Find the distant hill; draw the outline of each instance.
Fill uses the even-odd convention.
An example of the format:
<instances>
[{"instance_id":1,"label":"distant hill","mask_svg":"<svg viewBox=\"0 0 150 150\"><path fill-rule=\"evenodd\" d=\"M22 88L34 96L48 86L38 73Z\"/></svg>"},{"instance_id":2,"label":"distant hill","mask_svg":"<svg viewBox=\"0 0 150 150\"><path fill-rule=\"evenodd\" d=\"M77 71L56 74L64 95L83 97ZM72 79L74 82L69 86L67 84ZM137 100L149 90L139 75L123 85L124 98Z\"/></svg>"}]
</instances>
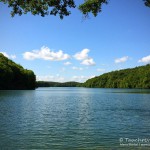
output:
<instances>
[{"instance_id":1,"label":"distant hill","mask_svg":"<svg viewBox=\"0 0 150 150\"><path fill-rule=\"evenodd\" d=\"M80 83L78 82L72 82L74 81L70 82L66 82L62 83L58 82L54 82L42 81L37 81L36 84L37 87L76 87L80 85Z\"/></svg>"},{"instance_id":2,"label":"distant hill","mask_svg":"<svg viewBox=\"0 0 150 150\"><path fill-rule=\"evenodd\" d=\"M34 72L30 70L25 69L20 65L17 64L0 53L0 90L16 90L31 89L35 89L35 84L36 78Z\"/></svg>"},{"instance_id":3,"label":"distant hill","mask_svg":"<svg viewBox=\"0 0 150 150\"><path fill-rule=\"evenodd\" d=\"M114 71L107 73L104 74L93 78L88 80L84 83L81 85L85 87L98 88L150 88L150 65L148 64L149 65L137 67L129 69L120 70L118 71Z\"/></svg>"}]
</instances>

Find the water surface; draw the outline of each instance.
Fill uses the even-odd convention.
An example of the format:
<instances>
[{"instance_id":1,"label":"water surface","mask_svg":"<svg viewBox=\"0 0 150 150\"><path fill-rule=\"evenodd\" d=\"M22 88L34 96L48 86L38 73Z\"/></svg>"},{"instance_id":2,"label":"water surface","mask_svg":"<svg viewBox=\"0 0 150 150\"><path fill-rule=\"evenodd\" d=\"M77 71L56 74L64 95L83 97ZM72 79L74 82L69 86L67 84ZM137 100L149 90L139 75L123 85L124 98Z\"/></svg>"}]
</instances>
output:
<instances>
[{"instance_id":1,"label":"water surface","mask_svg":"<svg viewBox=\"0 0 150 150\"><path fill-rule=\"evenodd\" d=\"M147 146L143 146L119 145L122 144L128 144L125 138L134 139L150 139L150 94L150 90L130 89L100 89L78 88L56 88L41 88L31 91L26 90L20 91L0 91L0 149L36 149L65 150L83 149L90 150L111 149L115 150L126 149L150 149L150 142L146 142ZM135 142L130 144L136 144Z\"/></svg>"}]
</instances>

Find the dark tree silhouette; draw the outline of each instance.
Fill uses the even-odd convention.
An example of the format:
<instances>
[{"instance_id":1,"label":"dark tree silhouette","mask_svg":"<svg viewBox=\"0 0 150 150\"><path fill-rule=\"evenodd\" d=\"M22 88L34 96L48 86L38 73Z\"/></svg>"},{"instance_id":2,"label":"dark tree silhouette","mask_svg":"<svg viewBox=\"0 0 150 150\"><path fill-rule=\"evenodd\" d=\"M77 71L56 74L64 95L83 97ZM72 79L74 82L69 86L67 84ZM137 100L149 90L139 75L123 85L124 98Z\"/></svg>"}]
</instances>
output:
<instances>
[{"instance_id":1,"label":"dark tree silhouette","mask_svg":"<svg viewBox=\"0 0 150 150\"><path fill-rule=\"evenodd\" d=\"M15 63L11 60L6 57L2 54L0 52L0 90L12 90L17 89L15 90L31 89L35 89L36 83L36 78L34 72L30 70L24 69L22 66Z\"/></svg>"},{"instance_id":2,"label":"dark tree silhouette","mask_svg":"<svg viewBox=\"0 0 150 150\"><path fill-rule=\"evenodd\" d=\"M58 82L46 81L37 81L36 84L37 87L76 87L80 86L81 83L72 81L70 82L66 82L62 83Z\"/></svg>"},{"instance_id":3,"label":"dark tree silhouette","mask_svg":"<svg viewBox=\"0 0 150 150\"><path fill-rule=\"evenodd\" d=\"M59 16L62 20L64 16L67 16L71 14L70 8L76 8L75 0L0 0L0 2L2 2L8 5L8 7L12 8L11 15L12 17L17 14L20 15L30 12L34 15L40 15L43 17L47 15L55 15L53 16L59 15ZM103 4L107 4L109 0L84 0L83 3L78 6L78 9L86 16L89 14L87 13L91 13L95 16L97 16L98 13L101 12L101 7ZM150 0L143 0L146 6L150 7Z\"/></svg>"}]
</instances>

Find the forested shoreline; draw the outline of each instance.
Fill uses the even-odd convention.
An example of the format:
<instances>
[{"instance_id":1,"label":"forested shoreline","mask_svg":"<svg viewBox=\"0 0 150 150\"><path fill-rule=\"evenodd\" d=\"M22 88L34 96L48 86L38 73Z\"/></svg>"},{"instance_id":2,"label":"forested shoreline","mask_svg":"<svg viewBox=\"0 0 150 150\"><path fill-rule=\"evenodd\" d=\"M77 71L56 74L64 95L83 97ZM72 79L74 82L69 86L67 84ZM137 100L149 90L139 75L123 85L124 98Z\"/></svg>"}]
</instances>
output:
<instances>
[{"instance_id":1,"label":"forested shoreline","mask_svg":"<svg viewBox=\"0 0 150 150\"><path fill-rule=\"evenodd\" d=\"M75 82L74 81L61 83L60 82L44 81L36 81L36 77L33 71L25 69L21 66L22 65L17 64L0 53L0 90L19 90L30 89L34 89L37 87L78 87L99 88L136 88L149 89L150 87L150 64L133 68L126 69L109 72L96 77L90 79L83 83Z\"/></svg>"},{"instance_id":2,"label":"forested shoreline","mask_svg":"<svg viewBox=\"0 0 150 150\"><path fill-rule=\"evenodd\" d=\"M62 83L56 82L38 81L37 82L37 87L78 87L97 88L134 88L149 89L150 87L150 66L148 63L148 65L132 68L115 71L109 72L96 77L90 79L83 83L75 82L68 82Z\"/></svg>"},{"instance_id":3,"label":"forested shoreline","mask_svg":"<svg viewBox=\"0 0 150 150\"><path fill-rule=\"evenodd\" d=\"M0 90L22 90L31 89L29 90L35 89L36 83L36 77L33 71L31 70L24 69L21 65L17 64L0 53Z\"/></svg>"},{"instance_id":4,"label":"forested shoreline","mask_svg":"<svg viewBox=\"0 0 150 150\"><path fill-rule=\"evenodd\" d=\"M93 78L88 80L82 85L83 87L96 88L136 88L149 89L150 87L150 64L133 68L125 69L117 71L113 71Z\"/></svg>"},{"instance_id":5,"label":"forested shoreline","mask_svg":"<svg viewBox=\"0 0 150 150\"><path fill-rule=\"evenodd\" d=\"M47 81L37 81L36 84L37 87L77 87L82 83L71 81L73 82L66 82L62 83L58 82L53 82L49 81L51 82Z\"/></svg>"}]
</instances>

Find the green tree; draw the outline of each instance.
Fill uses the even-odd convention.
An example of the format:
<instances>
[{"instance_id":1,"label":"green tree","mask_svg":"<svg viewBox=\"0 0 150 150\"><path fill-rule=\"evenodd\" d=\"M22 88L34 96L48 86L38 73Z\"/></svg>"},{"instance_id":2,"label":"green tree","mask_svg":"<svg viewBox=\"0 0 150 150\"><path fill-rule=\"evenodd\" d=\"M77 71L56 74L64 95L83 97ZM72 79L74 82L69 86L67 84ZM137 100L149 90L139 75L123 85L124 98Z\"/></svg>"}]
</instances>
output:
<instances>
[{"instance_id":1,"label":"green tree","mask_svg":"<svg viewBox=\"0 0 150 150\"><path fill-rule=\"evenodd\" d=\"M72 81L73 82L65 82L63 83L57 82L43 81L37 81L36 84L37 87L76 87L81 86L81 83Z\"/></svg>"},{"instance_id":2,"label":"green tree","mask_svg":"<svg viewBox=\"0 0 150 150\"><path fill-rule=\"evenodd\" d=\"M62 20L64 16L67 16L71 14L70 8L76 8L75 0L0 0L0 2L2 2L9 5L7 6L11 8L12 8L11 15L12 16L14 16L16 14L21 15L30 12L34 15L40 15L43 17L47 15L55 15L53 16L59 15L59 16ZM78 6L78 9L86 16L89 14L87 13L91 13L95 16L97 16L98 13L101 12L101 6L108 3L108 0L84 0L84 2ZM150 0L143 0L146 6L150 7Z\"/></svg>"},{"instance_id":3,"label":"green tree","mask_svg":"<svg viewBox=\"0 0 150 150\"><path fill-rule=\"evenodd\" d=\"M36 79L33 71L25 69L22 66L15 63L11 60L6 57L2 54L0 52L0 90L4 90L25 89L35 89Z\"/></svg>"},{"instance_id":4,"label":"green tree","mask_svg":"<svg viewBox=\"0 0 150 150\"><path fill-rule=\"evenodd\" d=\"M90 87L95 88L93 87L106 88L150 88L150 64L149 64L145 66L142 66L130 69L126 69L118 71L114 71L107 73L104 74L94 78L88 80L84 83L83 84L84 87Z\"/></svg>"}]
</instances>

